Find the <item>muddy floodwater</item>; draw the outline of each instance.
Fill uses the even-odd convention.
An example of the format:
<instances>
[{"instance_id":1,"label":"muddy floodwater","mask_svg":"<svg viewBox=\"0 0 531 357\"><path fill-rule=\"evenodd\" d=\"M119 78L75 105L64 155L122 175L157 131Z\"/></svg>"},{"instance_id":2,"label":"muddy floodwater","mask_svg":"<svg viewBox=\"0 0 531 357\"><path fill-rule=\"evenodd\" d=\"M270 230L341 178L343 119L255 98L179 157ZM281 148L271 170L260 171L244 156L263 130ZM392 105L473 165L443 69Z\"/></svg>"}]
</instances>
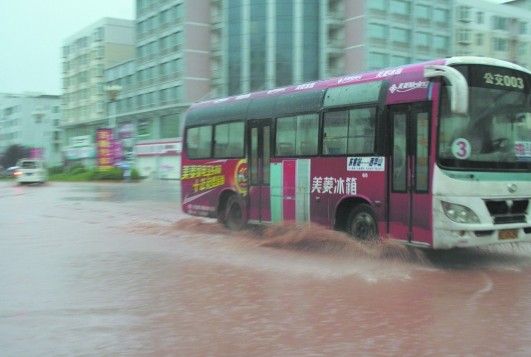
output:
<instances>
[{"instance_id":1,"label":"muddy floodwater","mask_svg":"<svg viewBox=\"0 0 531 357\"><path fill-rule=\"evenodd\" d=\"M312 226L287 226L258 227L235 234L219 226L215 221L189 217L182 214L179 203L179 183L175 181L149 181L138 183L52 183L41 186L16 186L12 181L0 181L0 356L276 356L436 355L531 356L531 246L523 245L438 252L417 251L389 242L373 246L356 243L339 233Z\"/></svg>"}]
</instances>

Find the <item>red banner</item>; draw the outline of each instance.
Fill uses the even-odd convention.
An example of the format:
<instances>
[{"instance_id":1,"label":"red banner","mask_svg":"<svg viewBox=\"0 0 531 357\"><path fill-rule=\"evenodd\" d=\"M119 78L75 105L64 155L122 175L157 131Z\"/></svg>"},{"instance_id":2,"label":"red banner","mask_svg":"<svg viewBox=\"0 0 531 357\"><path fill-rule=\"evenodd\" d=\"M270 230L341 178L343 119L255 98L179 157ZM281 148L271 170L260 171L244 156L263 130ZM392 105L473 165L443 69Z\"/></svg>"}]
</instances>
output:
<instances>
[{"instance_id":1,"label":"red banner","mask_svg":"<svg viewBox=\"0 0 531 357\"><path fill-rule=\"evenodd\" d=\"M114 167L114 163L113 140L112 129L108 128L101 128L97 130L96 134L97 156L97 164L98 168L103 169L108 169Z\"/></svg>"}]
</instances>

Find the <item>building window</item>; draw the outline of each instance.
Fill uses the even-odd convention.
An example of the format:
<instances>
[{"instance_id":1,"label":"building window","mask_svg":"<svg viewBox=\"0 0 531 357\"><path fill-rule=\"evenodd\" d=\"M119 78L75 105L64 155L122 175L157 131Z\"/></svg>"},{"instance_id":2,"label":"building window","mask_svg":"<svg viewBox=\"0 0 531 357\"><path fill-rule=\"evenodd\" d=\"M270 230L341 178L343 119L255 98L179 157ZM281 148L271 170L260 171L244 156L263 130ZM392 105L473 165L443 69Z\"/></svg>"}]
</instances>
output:
<instances>
[{"instance_id":1,"label":"building window","mask_svg":"<svg viewBox=\"0 0 531 357\"><path fill-rule=\"evenodd\" d=\"M388 58L387 54L375 52L370 52L368 58L368 64L370 69L377 69L381 68L389 66L388 65Z\"/></svg>"},{"instance_id":2,"label":"building window","mask_svg":"<svg viewBox=\"0 0 531 357\"><path fill-rule=\"evenodd\" d=\"M227 30L228 36L228 94L231 95L236 94L241 92L241 65L242 49L241 45L242 29L242 0L234 0L229 3L228 16L228 23L229 25Z\"/></svg>"},{"instance_id":3,"label":"building window","mask_svg":"<svg viewBox=\"0 0 531 357\"><path fill-rule=\"evenodd\" d=\"M388 5L386 0L371 0L369 3L369 9L374 10L381 11L383 12L387 10Z\"/></svg>"},{"instance_id":4,"label":"building window","mask_svg":"<svg viewBox=\"0 0 531 357\"><path fill-rule=\"evenodd\" d=\"M251 23L250 26L250 87L251 91L263 89L266 87L266 62L265 47L267 32L266 5L264 1L254 3L250 10Z\"/></svg>"},{"instance_id":5,"label":"building window","mask_svg":"<svg viewBox=\"0 0 531 357\"><path fill-rule=\"evenodd\" d=\"M478 46L482 46L483 44L483 34L479 33L477 34L476 35L476 45Z\"/></svg>"},{"instance_id":6,"label":"building window","mask_svg":"<svg viewBox=\"0 0 531 357\"><path fill-rule=\"evenodd\" d=\"M395 55L391 57L391 61L390 65L393 66L398 66L405 65L411 63L411 58L406 56L401 56Z\"/></svg>"},{"instance_id":7,"label":"building window","mask_svg":"<svg viewBox=\"0 0 531 357\"><path fill-rule=\"evenodd\" d=\"M161 91L160 89L159 96L160 104L162 105L166 104L167 100L167 94L168 90L166 89L162 89Z\"/></svg>"},{"instance_id":8,"label":"building window","mask_svg":"<svg viewBox=\"0 0 531 357\"><path fill-rule=\"evenodd\" d=\"M527 52L527 48L526 50L527 45L525 43L518 45L518 55L521 57L525 57L525 56Z\"/></svg>"},{"instance_id":9,"label":"building window","mask_svg":"<svg viewBox=\"0 0 531 357\"><path fill-rule=\"evenodd\" d=\"M172 8L172 12L173 20L177 22L180 22L182 19L182 4L177 4Z\"/></svg>"},{"instance_id":10,"label":"building window","mask_svg":"<svg viewBox=\"0 0 531 357\"><path fill-rule=\"evenodd\" d=\"M447 24L449 20L449 14L448 10L444 9L436 8L434 11L434 15L433 17L435 21L435 22L443 24L441 23Z\"/></svg>"},{"instance_id":11,"label":"building window","mask_svg":"<svg viewBox=\"0 0 531 357\"><path fill-rule=\"evenodd\" d=\"M415 35L415 42L418 48L424 49L428 49L430 45L431 41L431 36L429 33L421 32L416 32Z\"/></svg>"},{"instance_id":12,"label":"building window","mask_svg":"<svg viewBox=\"0 0 531 357\"><path fill-rule=\"evenodd\" d=\"M399 0L391 0L390 2L390 6L389 6L391 13L397 15L406 17L410 15L411 10L410 3L405 1Z\"/></svg>"},{"instance_id":13,"label":"building window","mask_svg":"<svg viewBox=\"0 0 531 357\"><path fill-rule=\"evenodd\" d=\"M385 25L381 24L371 23L368 27L368 34L370 39L377 40L386 40L388 37L388 27Z\"/></svg>"},{"instance_id":14,"label":"building window","mask_svg":"<svg viewBox=\"0 0 531 357\"><path fill-rule=\"evenodd\" d=\"M415 13L418 20L429 21L430 17L431 8L429 6L421 4L417 4Z\"/></svg>"},{"instance_id":15,"label":"building window","mask_svg":"<svg viewBox=\"0 0 531 357\"><path fill-rule=\"evenodd\" d=\"M391 29L391 38L394 43L399 45L402 46L407 46L409 43L411 39L411 34L410 36L411 31L406 29L400 28L396 28L396 27Z\"/></svg>"},{"instance_id":16,"label":"building window","mask_svg":"<svg viewBox=\"0 0 531 357\"><path fill-rule=\"evenodd\" d=\"M320 12L319 0L305 0L304 4L303 39L303 81L311 81L319 78L320 49L319 44L320 32L319 34Z\"/></svg>"},{"instance_id":17,"label":"building window","mask_svg":"<svg viewBox=\"0 0 531 357\"><path fill-rule=\"evenodd\" d=\"M183 41L183 35L181 30L170 35L170 47L176 50L178 50L181 45L182 45Z\"/></svg>"},{"instance_id":18,"label":"building window","mask_svg":"<svg viewBox=\"0 0 531 357\"><path fill-rule=\"evenodd\" d=\"M472 9L468 6L458 6L457 10L458 14L458 20L464 22L469 22L471 21L470 17L471 13L470 11Z\"/></svg>"},{"instance_id":19,"label":"building window","mask_svg":"<svg viewBox=\"0 0 531 357\"><path fill-rule=\"evenodd\" d=\"M95 41L102 41L104 37L104 28L102 27L98 27L100 28L97 28L94 35L95 39Z\"/></svg>"},{"instance_id":20,"label":"building window","mask_svg":"<svg viewBox=\"0 0 531 357\"><path fill-rule=\"evenodd\" d=\"M159 39L159 47L161 54L165 54L169 48L169 36L164 36Z\"/></svg>"},{"instance_id":21,"label":"building window","mask_svg":"<svg viewBox=\"0 0 531 357\"><path fill-rule=\"evenodd\" d=\"M527 34L527 23L525 22L520 22L519 27L519 33L523 35L526 34Z\"/></svg>"},{"instance_id":22,"label":"building window","mask_svg":"<svg viewBox=\"0 0 531 357\"><path fill-rule=\"evenodd\" d=\"M293 0L284 0L276 2L276 24L277 28L276 47L276 82L275 86L281 86L288 85L293 83L293 57L292 53L293 43Z\"/></svg>"},{"instance_id":23,"label":"building window","mask_svg":"<svg viewBox=\"0 0 531 357\"><path fill-rule=\"evenodd\" d=\"M506 39L498 38L493 38L493 49L496 51L502 52L507 51L508 47L508 44Z\"/></svg>"},{"instance_id":24,"label":"building window","mask_svg":"<svg viewBox=\"0 0 531 357\"><path fill-rule=\"evenodd\" d=\"M464 44L470 44L471 40L471 31L467 29L459 29L457 33L457 39L459 43Z\"/></svg>"},{"instance_id":25,"label":"building window","mask_svg":"<svg viewBox=\"0 0 531 357\"><path fill-rule=\"evenodd\" d=\"M180 117L178 113L172 114L161 117L160 122L160 138L172 138L180 136Z\"/></svg>"},{"instance_id":26,"label":"building window","mask_svg":"<svg viewBox=\"0 0 531 357\"><path fill-rule=\"evenodd\" d=\"M151 121L144 119L143 119L139 121L137 127L137 135L140 136L145 137L150 136L151 132Z\"/></svg>"},{"instance_id":27,"label":"building window","mask_svg":"<svg viewBox=\"0 0 531 357\"><path fill-rule=\"evenodd\" d=\"M434 36L434 47L438 50L448 49L449 45L449 38L446 36L445 36L438 35Z\"/></svg>"},{"instance_id":28,"label":"building window","mask_svg":"<svg viewBox=\"0 0 531 357\"><path fill-rule=\"evenodd\" d=\"M492 25L493 29L498 30L506 30L507 28L507 18L502 17L498 16L493 16L492 19L493 23Z\"/></svg>"},{"instance_id":29,"label":"building window","mask_svg":"<svg viewBox=\"0 0 531 357\"><path fill-rule=\"evenodd\" d=\"M484 22L484 13L479 11L476 14L476 19L478 24L483 24Z\"/></svg>"}]
</instances>

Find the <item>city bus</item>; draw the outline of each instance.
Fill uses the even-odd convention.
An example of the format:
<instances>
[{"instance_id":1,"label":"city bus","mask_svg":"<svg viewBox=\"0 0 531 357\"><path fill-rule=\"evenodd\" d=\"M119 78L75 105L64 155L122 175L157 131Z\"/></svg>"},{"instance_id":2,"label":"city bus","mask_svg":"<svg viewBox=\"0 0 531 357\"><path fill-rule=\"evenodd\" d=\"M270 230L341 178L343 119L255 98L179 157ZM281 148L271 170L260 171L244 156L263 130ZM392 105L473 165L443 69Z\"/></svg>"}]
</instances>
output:
<instances>
[{"instance_id":1,"label":"city bus","mask_svg":"<svg viewBox=\"0 0 531 357\"><path fill-rule=\"evenodd\" d=\"M443 249L484 246L498 243L531 241L531 71L512 63L485 57L452 57L323 80L195 103L187 110L182 124L183 140L181 179L183 213L214 218L232 229L240 229L249 223L310 222L349 233L354 239L371 240L384 237L420 247Z\"/></svg>"}]
</instances>

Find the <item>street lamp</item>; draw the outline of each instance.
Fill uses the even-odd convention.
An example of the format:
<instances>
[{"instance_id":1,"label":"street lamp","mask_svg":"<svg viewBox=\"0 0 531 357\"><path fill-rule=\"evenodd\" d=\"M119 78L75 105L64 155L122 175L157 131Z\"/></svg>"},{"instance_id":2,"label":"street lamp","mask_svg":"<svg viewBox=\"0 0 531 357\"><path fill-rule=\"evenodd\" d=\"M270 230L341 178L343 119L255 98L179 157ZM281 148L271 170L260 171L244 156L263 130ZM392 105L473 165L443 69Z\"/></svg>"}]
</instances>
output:
<instances>
[{"instance_id":1,"label":"street lamp","mask_svg":"<svg viewBox=\"0 0 531 357\"><path fill-rule=\"evenodd\" d=\"M116 119L117 115L116 104L116 100L122 88L120 85L110 85L105 87L110 103L112 103L113 109L113 114L109 113L108 124L109 127L114 130L116 126Z\"/></svg>"}]
</instances>

